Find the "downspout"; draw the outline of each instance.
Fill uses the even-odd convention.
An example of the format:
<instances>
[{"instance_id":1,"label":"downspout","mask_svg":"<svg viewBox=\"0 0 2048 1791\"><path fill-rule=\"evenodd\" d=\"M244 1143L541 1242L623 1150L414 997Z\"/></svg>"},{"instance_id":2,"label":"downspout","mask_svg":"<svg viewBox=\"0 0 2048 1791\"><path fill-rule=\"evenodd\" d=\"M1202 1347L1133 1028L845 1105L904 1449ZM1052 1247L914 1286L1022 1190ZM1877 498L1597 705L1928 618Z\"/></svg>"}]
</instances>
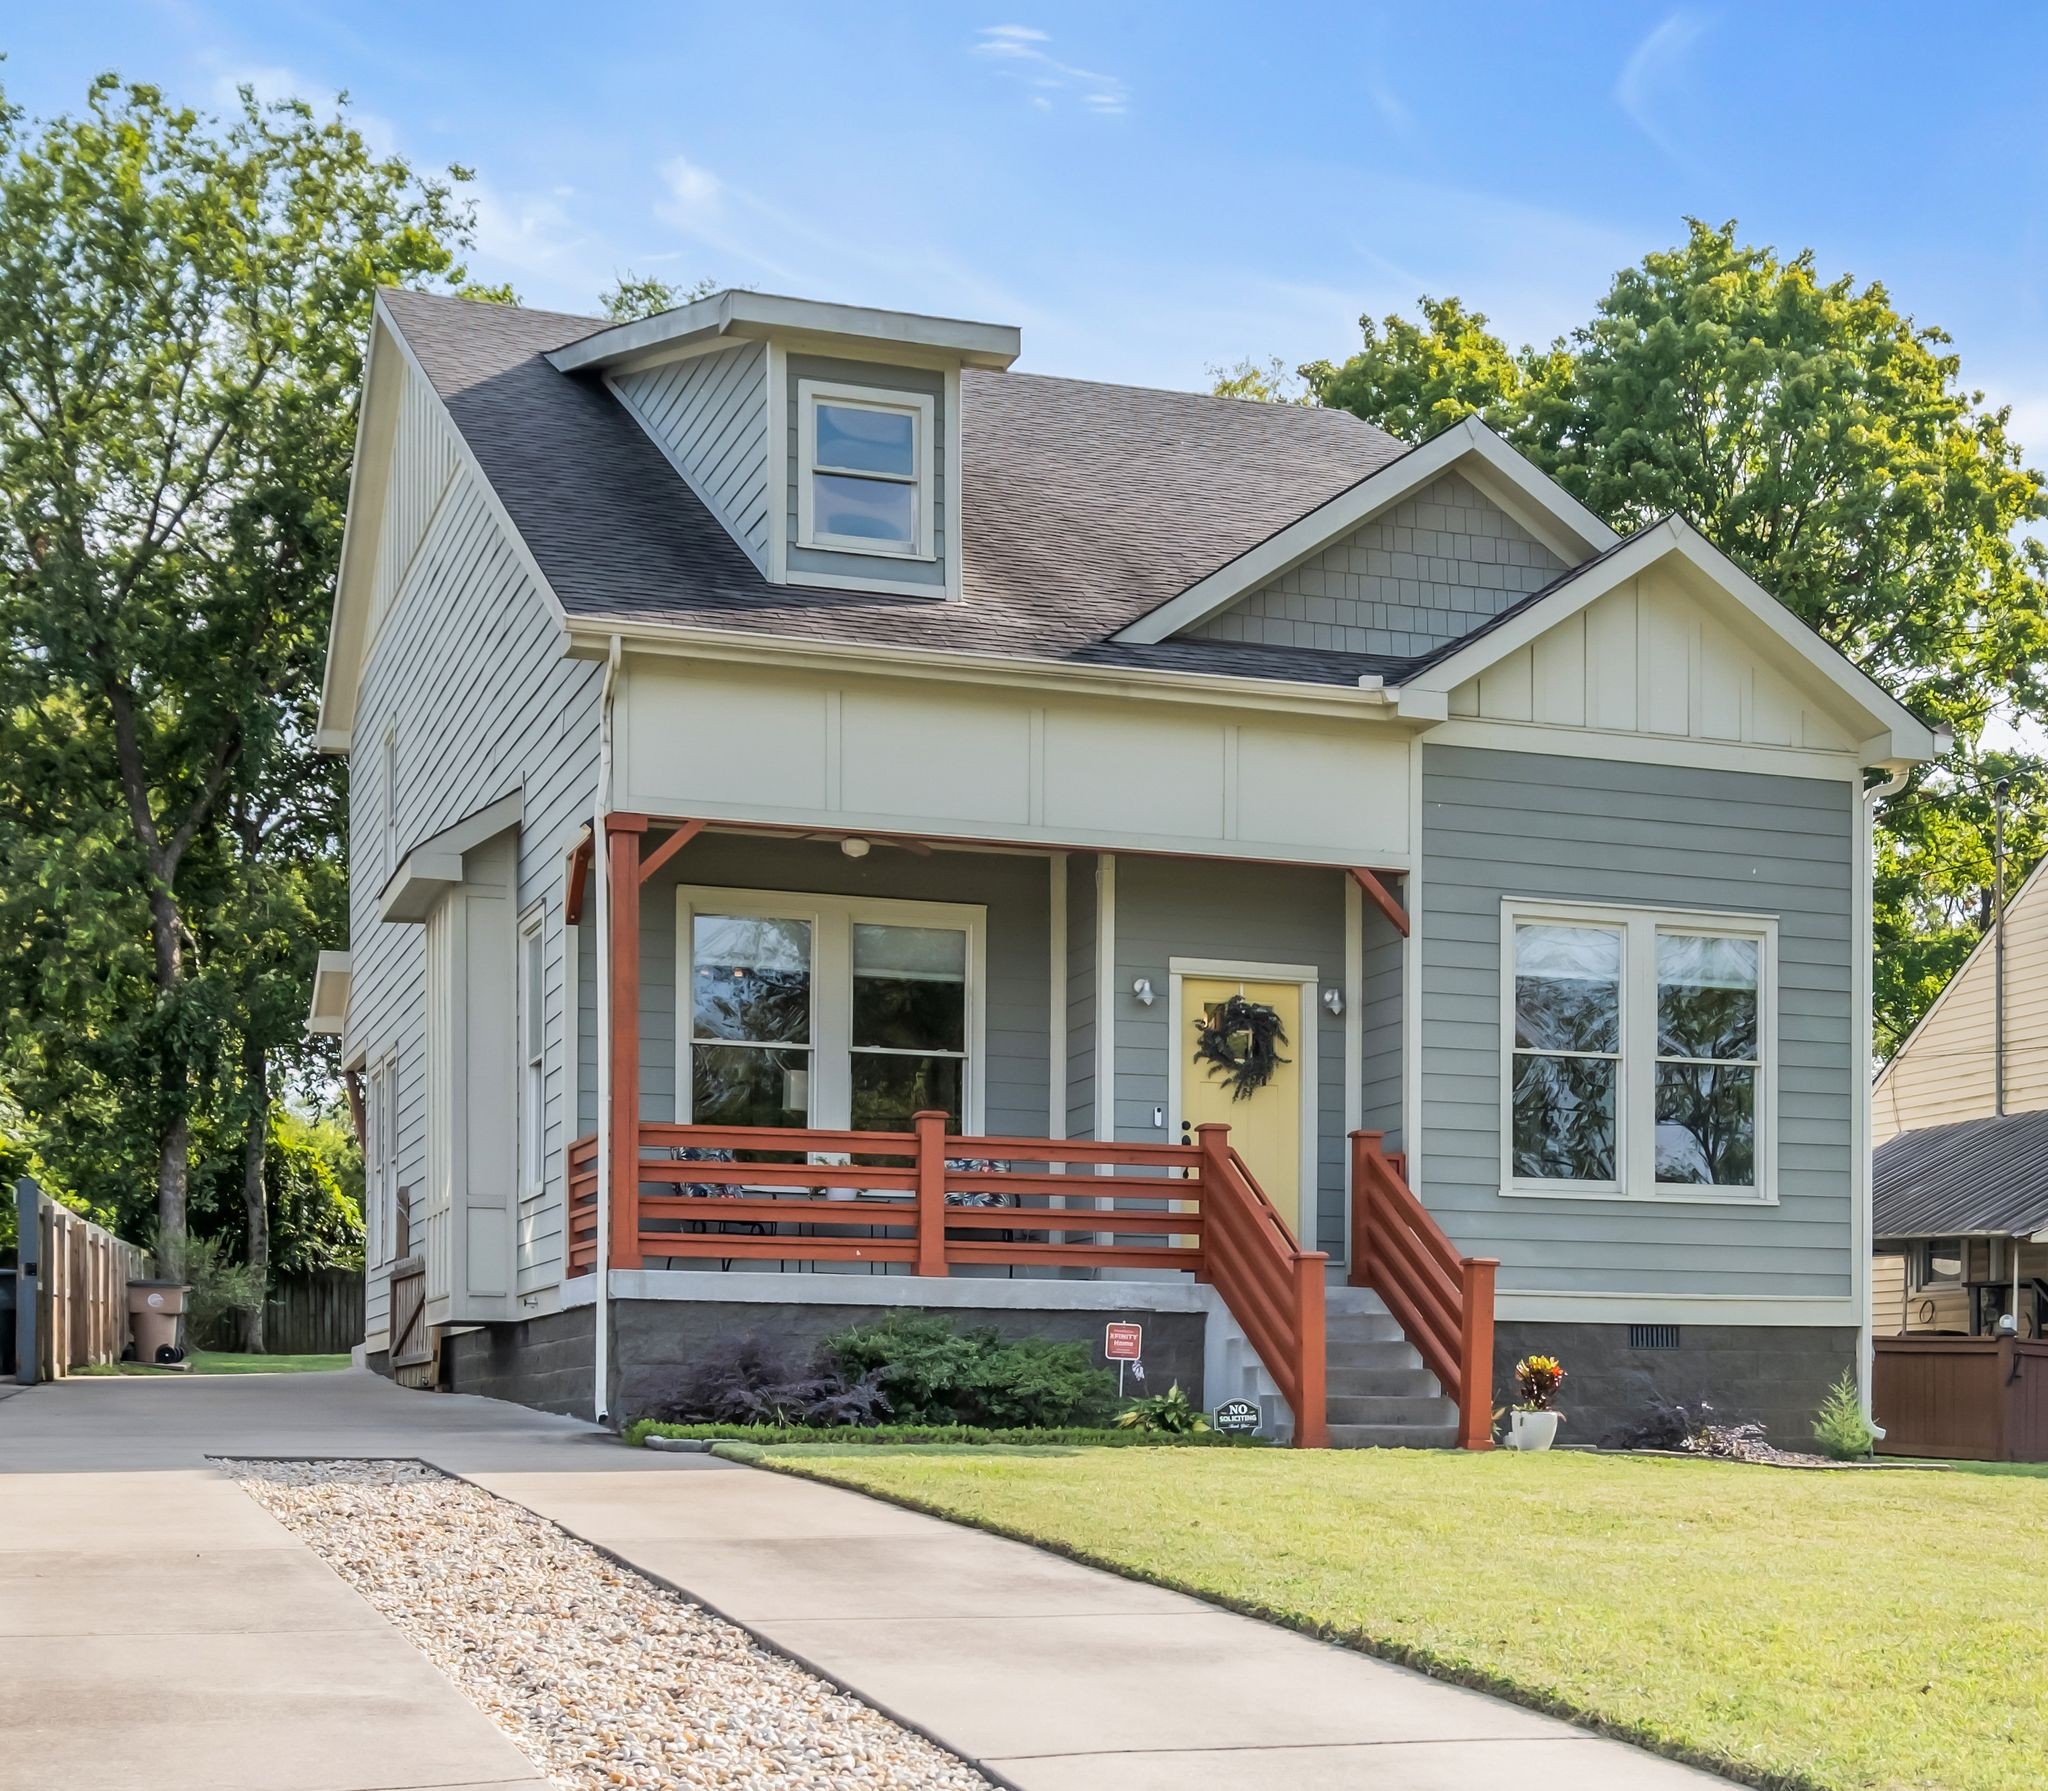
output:
<instances>
[{"instance_id":1,"label":"downspout","mask_svg":"<svg viewBox=\"0 0 2048 1791\"><path fill-rule=\"evenodd\" d=\"M1857 1314L1856 1376L1860 1401L1866 1417L1871 1417L1871 1384L1874 1356L1872 1301L1872 1057L1872 980L1874 879L1874 818L1877 803L1902 789L1911 773L1911 764L1895 769L1881 781L1864 789L1858 811L1857 844L1856 920L1854 929L1855 979L1861 998L1855 1002L1855 1049L1860 1070L1851 1130L1855 1143L1852 1171L1852 1292Z\"/></svg>"},{"instance_id":2,"label":"downspout","mask_svg":"<svg viewBox=\"0 0 2048 1791\"><path fill-rule=\"evenodd\" d=\"M623 650L619 635L610 638L600 697L600 763L594 804L590 895L597 905L597 1123L598 1127L593 1410L597 1423L608 1423L609 1337L610 1191L614 1173L611 1157L611 956L607 821L613 794L613 698Z\"/></svg>"}]
</instances>

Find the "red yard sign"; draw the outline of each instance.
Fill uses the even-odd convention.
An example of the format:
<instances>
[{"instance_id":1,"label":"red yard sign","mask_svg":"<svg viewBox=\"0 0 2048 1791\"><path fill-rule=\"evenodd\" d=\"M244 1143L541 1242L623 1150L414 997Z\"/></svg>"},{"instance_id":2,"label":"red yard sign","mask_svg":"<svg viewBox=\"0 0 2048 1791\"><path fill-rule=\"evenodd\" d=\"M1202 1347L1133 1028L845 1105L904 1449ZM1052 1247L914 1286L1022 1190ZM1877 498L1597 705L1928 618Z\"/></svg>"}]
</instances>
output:
<instances>
[{"instance_id":1,"label":"red yard sign","mask_svg":"<svg viewBox=\"0 0 2048 1791\"><path fill-rule=\"evenodd\" d=\"M1105 1357L1111 1361L1136 1361L1142 1359L1142 1328L1138 1323L1113 1322L1106 1325L1105 1342Z\"/></svg>"}]
</instances>

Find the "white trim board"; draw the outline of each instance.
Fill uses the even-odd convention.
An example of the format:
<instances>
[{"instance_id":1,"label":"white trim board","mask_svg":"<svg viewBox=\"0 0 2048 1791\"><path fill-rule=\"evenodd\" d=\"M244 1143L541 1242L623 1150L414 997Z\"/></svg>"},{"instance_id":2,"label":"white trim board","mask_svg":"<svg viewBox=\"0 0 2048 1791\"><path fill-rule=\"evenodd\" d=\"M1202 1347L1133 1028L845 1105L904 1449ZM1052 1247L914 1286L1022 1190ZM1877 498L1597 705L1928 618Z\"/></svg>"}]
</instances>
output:
<instances>
[{"instance_id":1,"label":"white trim board","mask_svg":"<svg viewBox=\"0 0 2048 1791\"><path fill-rule=\"evenodd\" d=\"M1113 635L1113 640L1152 645L1180 634L1280 576L1449 471L1466 474L1483 494L1569 565L1606 550L1619 539L1606 524L1507 445L1475 417L1469 417L1373 472Z\"/></svg>"},{"instance_id":2,"label":"white trim board","mask_svg":"<svg viewBox=\"0 0 2048 1791\"><path fill-rule=\"evenodd\" d=\"M1502 1290L1496 1295L1495 1318L1505 1322L1628 1324L1656 1323L1713 1326L1836 1326L1853 1329L1861 1324L1853 1299L1818 1296L1760 1296L1532 1290Z\"/></svg>"}]
</instances>

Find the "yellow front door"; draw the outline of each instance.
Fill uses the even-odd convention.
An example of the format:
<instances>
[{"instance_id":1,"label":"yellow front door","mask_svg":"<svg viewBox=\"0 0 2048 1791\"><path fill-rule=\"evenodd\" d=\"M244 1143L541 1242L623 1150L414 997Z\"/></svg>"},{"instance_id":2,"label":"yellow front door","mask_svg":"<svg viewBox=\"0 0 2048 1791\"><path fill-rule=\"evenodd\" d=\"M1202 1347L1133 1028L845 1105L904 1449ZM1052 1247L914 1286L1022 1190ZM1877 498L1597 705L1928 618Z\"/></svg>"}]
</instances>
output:
<instances>
[{"instance_id":1,"label":"yellow front door","mask_svg":"<svg viewBox=\"0 0 2048 1791\"><path fill-rule=\"evenodd\" d=\"M1180 1059L1181 1119L1190 1130L1204 1123L1220 1122L1229 1125L1231 1143L1248 1164L1257 1182L1299 1240L1313 1237L1314 1227L1302 1225L1303 1151L1304 1134L1300 1061L1303 1030L1301 985L1294 983L1188 976L1182 979L1176 1048ZM1278 1048L1279 1061L1267 1082L1240 1099L1197 1053L1197 1028L1235 994L1275 1010L1286 1038Z\"/></svg>"}]
</instances>

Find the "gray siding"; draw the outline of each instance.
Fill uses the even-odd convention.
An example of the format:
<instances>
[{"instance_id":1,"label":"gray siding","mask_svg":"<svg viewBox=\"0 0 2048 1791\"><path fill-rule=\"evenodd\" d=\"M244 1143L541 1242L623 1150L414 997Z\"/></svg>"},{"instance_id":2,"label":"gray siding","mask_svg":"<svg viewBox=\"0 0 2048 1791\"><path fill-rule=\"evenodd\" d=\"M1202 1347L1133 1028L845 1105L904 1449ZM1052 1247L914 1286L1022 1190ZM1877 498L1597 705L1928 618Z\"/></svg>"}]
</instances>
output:
<instances>
[{"instance_id":1,"label":"gray siding","mask_svg":"<svg viewBox=\"0 0 2048 1791\"><path fill-rule=\"evenodd\" d=\"M520 910L546 902L548 1028L547 1187L518 1212L518 1291L551 1287L559 1278L565 1098L561 903L563 858L591 805L595 772L599 667L563 660L552 611L493 517L474 474L458 471L398 584L364 670L351 765L350 943L354 963L347 1043L374 1064L390 1052L396 1057L398 1181L412 1190L417 1237L426 1177L423 928L378 921L377 894L389 874L381 844L383 805L393 803L400 852L513 790L524 790L518 897ZM366 1335L382 1335L388 1310L385 1276L370 1274ZM383 790L381 743L388 725L396 732L396 789ZM430 431L411 431L430 446L429 471L443 450Z\"/></svg>"},{"instance_id":2,"label":"gray siding","mask_svg":"<svg viewBox=\"0 0 2048 1791\"><path fill-rule=\"evenodd\" d=\"M1368 902L1362 905L1360 1121L1364 1128L1385 1132L1387 1149L1403 1149L1403 1087L1405 944L1402 936L1376 906Z\"/></svg>"},{"instance_id":3,"label":"gray siding","mask_svg":"<svg viewBox=\"0 0 2048 1791\"><path fill-rule=\"evenodd\" d=\"M687 884L983 905L986 909L986 1058L983 1067L985 1126L994 1134L1043 1136L1049 1109L1050 900L1047 861L1041 857L943 852L922 855L878 845L866 860L848 860L833 843L706 836L685 847L642 891L642 1113L651 1122L675 1118L678 1058L676 888Z\"/></svg>"},{"instance_id":4,"label":"gray siding","mask_svg":"<svg viewBox=\"0 0 2048 1791\"><path fill-rule=\"evenodd\" d=\"M1187 631L1193 637L1400 656L1423 653L1469 632L1564 570L1562 562L1460 476L1450 473L1221 613Z\"/></svg>"},{"instance_id":5,"label":"gray siding","mask_svg":"<svg viewBox=\"0 0 2048 1791\"><path fill-rule=\"evenodd\" d=\"M1068 859L1067 958L1067 1132L1074 1139L1095 1136L1096 1014L1096 969L1099 855L1075 853Z\"/></svg>"},{"instance_id":6,"label":"gray siding","mask_svg":"<svg viewBox=\"0 0 2048 1791\"><path fill-rule=\"evenodd\" d=\"M1847 1297L1851 1286L1851 1162L1854 795L1848 783L1425 745L1423 827L1421 1195L1462 1249L1501 1258L1501 1288L1702 1295ZM1501 904L1508 895L1776 915L1779 925L1778 1203L1775 1207L1502 1197L1501 1193Z\"/></svg>"},{"instance_id":7,"label":"gray siding","mask_svg":"<svg viewBox=\"0 0 2048 1791\"><path fill-rule=\"evenodd\" d=\"M1170 1142L1178 1138L1178 1116L1169 1112L1165 1132L1152 1124L1153 1107L1168 1102L1168 1054L1182 1045L1170 1036L1169 961L1176 956L1316 965L1321 988L1341 987L1344 968L1344 872L1126 856L1117 861L1116 962L1109 984L1116 1006L1115 1043L1117 1066L1116 1136L1125 1140ZM1312 1009L1317 1029L1318 1141L1316 1176L1317 1247L1341 1257L1345 1234L1344 1024L1317 1001ZM1139 976L1149 978L1161 997L1148 1008L1127 993Z\"/></svg>"},{"instance_id":8,"label":"gray siding","mask_svg":"<svg viewBox=\"0 0 2048 1791\"><path fill-rule=\"evenodd\" d=\"M931 370L792 354L787 359L787 465L786 469L787 573L790 583L802 584L805 572L899 583L931 584L935 595L943 594L948 577L945 560L947 507L954 499L946 484L946 445L954 421L947 413L943 376ZM800 381L805 379L873 387L877 398L913 393L932 397L934 424L928 450L931 455L935 560L927 561L798 547L798 490L801 434Z\"/></svg>"},{"instance_id":9,"label":"gray siding","mask_svg":"<svg viewBox=\"0 0 2048 1791\"><path fill-rule=\"evenodd\" d=\"M615 391L676 465L700 497L759 566L765 570L773 482L768 465L767 347L757 342L623 374L612 383Z\"/></svg>"}]
</instances>

